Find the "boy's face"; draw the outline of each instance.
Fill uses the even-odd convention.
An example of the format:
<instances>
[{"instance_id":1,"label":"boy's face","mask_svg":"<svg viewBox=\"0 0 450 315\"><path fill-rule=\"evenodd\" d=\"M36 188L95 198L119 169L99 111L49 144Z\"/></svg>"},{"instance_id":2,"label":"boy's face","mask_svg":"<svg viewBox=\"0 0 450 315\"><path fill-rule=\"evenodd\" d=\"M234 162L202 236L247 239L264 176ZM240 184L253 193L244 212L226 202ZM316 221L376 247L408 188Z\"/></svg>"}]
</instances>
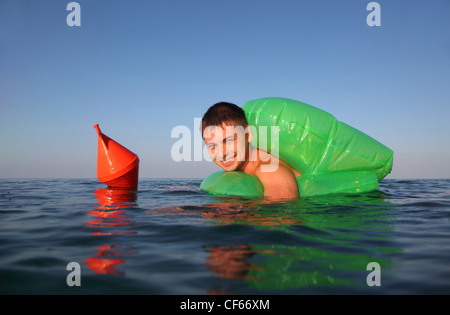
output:
<instances>
[{"instance_id":1,"label":"boy's face","mask_svg":"<svg viewBox=\"0 0 450 315\"><path fill-rule=\"evenodd\" d=\"M203 138L206 144L211 159L218 165L226 171L242 170L248 157L249 139L249 127L245 128L241 126L226 125L224 124L221 126L208 126L203 133Z\"/></svg>"}]
</instances>

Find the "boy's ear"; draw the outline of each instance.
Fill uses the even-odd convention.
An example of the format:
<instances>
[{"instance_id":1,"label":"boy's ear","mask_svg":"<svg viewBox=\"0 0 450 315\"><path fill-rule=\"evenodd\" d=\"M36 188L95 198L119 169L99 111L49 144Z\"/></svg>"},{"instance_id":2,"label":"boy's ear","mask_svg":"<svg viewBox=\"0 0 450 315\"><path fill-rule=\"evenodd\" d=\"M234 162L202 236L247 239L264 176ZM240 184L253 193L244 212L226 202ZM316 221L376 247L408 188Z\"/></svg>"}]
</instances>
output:
<instances>
[{"instance_id":1,"label":"boy's ear","mask_svg":"<svg viewBox=\"0 0 450 315\"><path fill-rule=\"evenodd\" d=\"M253 138L252 132L250 127L248 124L245 129L247 134L248 134L248 142L251 142Z\"/></svg>"}]
</instances>

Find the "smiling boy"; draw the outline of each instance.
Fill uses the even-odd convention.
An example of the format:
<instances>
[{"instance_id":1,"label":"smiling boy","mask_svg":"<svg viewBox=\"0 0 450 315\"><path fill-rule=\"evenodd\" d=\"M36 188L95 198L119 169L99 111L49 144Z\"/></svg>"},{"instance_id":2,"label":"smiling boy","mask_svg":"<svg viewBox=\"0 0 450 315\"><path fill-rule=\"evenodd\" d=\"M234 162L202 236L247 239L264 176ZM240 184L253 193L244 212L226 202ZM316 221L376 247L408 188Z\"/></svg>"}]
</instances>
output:
<instances>
[{"instance_id":1,"label":"smiling boy","mask_svg":"<svg viewBox=\"0 0 450 315\"><path fill-rule=\"evenodd\" d=\"M241 171L258 177L264 188L264 197L273 200L283 200L296 199L299 197L297 184L295 178L302 175L290 166L273 155L258 149L251 146L252 135L251 130L247 122L244 111L236 105L228 102L220 102L210 107L203 116L201 125L203 138L206 144L211 159L218 165L226 171Z\"/></svg>"}]
</instances>

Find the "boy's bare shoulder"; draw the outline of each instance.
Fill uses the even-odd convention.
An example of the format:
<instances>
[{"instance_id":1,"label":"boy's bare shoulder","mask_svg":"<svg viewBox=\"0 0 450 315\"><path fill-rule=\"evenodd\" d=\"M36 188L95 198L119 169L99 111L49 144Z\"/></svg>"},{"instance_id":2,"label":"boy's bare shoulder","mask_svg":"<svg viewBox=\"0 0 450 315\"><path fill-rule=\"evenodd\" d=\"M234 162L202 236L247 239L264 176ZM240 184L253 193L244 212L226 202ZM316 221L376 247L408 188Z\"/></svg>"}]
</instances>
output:
<instances>
[{"instance_id":1,"label":"boy's bare shoulder","mask_svg":"<svg viewBox=\"0 0 450 315\"><path fill-rule=\"evenodd\" d=\"M265 173L265 172L272 173L276 172L280 169L280 175L287 171L292 173L295 178L301 175L298 171L293 168L280 159L273 155L262 150L258 150L259 158L260 164L259 162L259 167L255 170L256 172Z\"/></svg>"},{"instance_id":2,"label":"boy's bare shoulder","mask_svg":"<svg viewBox=\"0 0 450 315\"><path fill-rule=\"evenodd\" d=\"M295 176L292 171L288 166L283 163L278 163L277 167L273 167L267 170L261 167L258 167L255 171L255 175L259 178L263 180L266 179L274 180L288 178L294 178L295 180ZM263 166L265 165L261 165L259 166Z\"/></svg>"}]
</instances>

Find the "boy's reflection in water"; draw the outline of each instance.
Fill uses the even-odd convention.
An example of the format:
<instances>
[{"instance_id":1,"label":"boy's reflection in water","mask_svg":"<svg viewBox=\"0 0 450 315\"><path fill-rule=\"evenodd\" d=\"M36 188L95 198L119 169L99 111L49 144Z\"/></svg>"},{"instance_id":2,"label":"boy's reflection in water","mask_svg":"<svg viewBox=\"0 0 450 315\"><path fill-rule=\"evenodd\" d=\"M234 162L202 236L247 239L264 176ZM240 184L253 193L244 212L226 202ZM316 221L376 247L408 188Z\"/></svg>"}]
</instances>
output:
<instances>
[{"instance_id":1,"label":"boy's reflection in water","mask_svg":"<svg viewBox=\"0 0 450 315\"><path fill-rule=\"evenodd\" d=\"M249 271L252 267L252 263L245 260L256 254L257 252L253 250L251 245L243 244L241 245L227 245L212 247L207 247L206 250L210 254L206 260L205 264L212 272L213 270L215 276L227 279L240 279L247 280Z\"/></svg>"},{"instance_id":2,"label":"boy's reflection in water","mask_svg":"<svg viewBox=\"0 0 450 315\"><path fill-rule=\"evenodd\" d=\"M169 215L191 215L197 212L203 216L225 225L238 224L261 226L292 225L299 225L303 224L303 219L299 218L294 218L288 213L279 209L283 209L289 208L289 202L285 203L277 203L270 201L260 199L252 201L234 197L217 197L212 199L217 203L197 206L181 206L147 210L146 214ZM209 246L204 249L210 254L206 259L205 266L213 272L213 276L218 278L242 280L247 281L256 280L249 272L262 267L249 260L254 256L261 253L249 244L236 244L234 245L229 245ZM208 294L229 294L232 293L223 288L216 288L208 291ZM262 254L276 254L267 250ZM264 207L271 211L262 211ZM176 189L174 186L169 188Z\"/></svg>"}]
</instances>

